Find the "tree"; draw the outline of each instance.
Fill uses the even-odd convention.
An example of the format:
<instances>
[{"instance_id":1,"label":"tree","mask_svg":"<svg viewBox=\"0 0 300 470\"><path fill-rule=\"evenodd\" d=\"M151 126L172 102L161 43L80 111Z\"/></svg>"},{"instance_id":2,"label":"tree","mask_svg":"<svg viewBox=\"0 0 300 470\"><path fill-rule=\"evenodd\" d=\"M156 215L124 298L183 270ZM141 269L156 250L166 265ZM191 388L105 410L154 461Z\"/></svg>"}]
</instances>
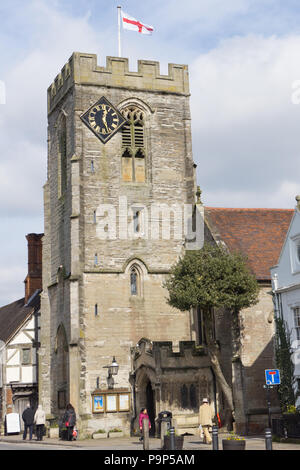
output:
<instances>
[{"instance_id":1,"label":"tree","mask_svg":"<svg viewBox=\"0 0 300 470\"><path fill-rule=\"evenodd\" d=\"M294 380L294 364L292 358L293 354L291 344L291 335L288 329L288 324L281 318L276 316L275 321L276 325L275 346L276 364L280 371L281 382L277 389L278 391L280 404L282 412L285 412L290 406L295 406Z\"/></svg>"},{"instance_id":2,"label":"tree","mask_svg":"<svg viewBox=\"0 0 300 470\"><path fill-rule=\"evenodd\" d=\"M206 346L216 378L225 396L229 409L233 414L234 408L232 390L225 378L220 363L219 348L213 334L212 321L214 309L222 308L226 309L232 328L237 323L239 310L255 304L258 300L259 286L254 276L250 271L246 263L246 259L240 253L230 253L220 246L207 244L199 251L187 251L184 256L174 265L169 276L164 284L169 293L168 304L182 311L189 310L194 307L200 307L203 313Z\"/></svg>"}]
</instances>

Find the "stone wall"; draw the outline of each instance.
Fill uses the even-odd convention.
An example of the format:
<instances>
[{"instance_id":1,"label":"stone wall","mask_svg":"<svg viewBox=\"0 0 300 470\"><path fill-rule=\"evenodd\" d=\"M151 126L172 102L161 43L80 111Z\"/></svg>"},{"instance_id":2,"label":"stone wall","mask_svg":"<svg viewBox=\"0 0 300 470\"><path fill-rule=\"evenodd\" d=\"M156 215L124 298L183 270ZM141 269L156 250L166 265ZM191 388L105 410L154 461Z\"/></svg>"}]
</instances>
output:
<instances>
[{"instance_id":1,"label":"stone wall","mask_svg":"<svg viewBox=\"0 0 300 470\"><path fill-rule=\"evenodd\" d=\"M97 377L105 387L107 365L115 354L120 365L117 386L131 390L129 379L131 368L130 348L144 335L156 341L169 341L190 340L190 314L176 311L166 304L167 293L162 285L165 276L184 250L184 234L179 238L153 240L150 234L131 238L101 239L98 231L101 220L100 205L109 205L116 211L118 223L128 222L120 210L120 204L126 199L128 210L132 204L142 205L150 215L152 204L181 205L195 202L196 187L192 155L188 79L187 66L170 64L168 76L160 75L158 62L139 61L138 72L129 72L127 59L108 58L106 67L98 67L95 55L75 53L48 90L48 120L49 128L48 179L45 188L45 212L44 265L45 269L42 320L41 395L49 412L57 414L57 394L58 390L57 357L54 349L58 328L63 324L68 342L68 397L78 412L80 425L87 432L104 427L129 425L128 414L93 416L91 394L96 389ZM145 113L146 167L146 181L142 183L123 183L121 176L121 135L117 134L104 146L84 124L79 117L103 95L119 110L132 103ZM67 184L65 192L61 192L59 142L59 129L62 116L66 116L67 136ZM139 272L139 294L132 297L130 290L130 269L134 265ZM171 216L171 230L176 222Z\"/></svg>"}]
</instances>

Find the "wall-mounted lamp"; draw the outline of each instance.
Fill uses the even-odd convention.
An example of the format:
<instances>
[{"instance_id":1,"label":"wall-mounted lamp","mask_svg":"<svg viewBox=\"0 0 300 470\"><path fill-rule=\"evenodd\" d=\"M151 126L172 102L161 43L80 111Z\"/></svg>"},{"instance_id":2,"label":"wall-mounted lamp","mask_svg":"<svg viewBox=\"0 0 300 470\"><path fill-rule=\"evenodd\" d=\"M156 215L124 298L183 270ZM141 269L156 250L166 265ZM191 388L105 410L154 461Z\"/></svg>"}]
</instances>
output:
<instances>
[{"instance_id":1,"label":"wall-mounted lamp","mask_svg":"<svg viewBox=\"0 0 300 470\"><path fill-rule=\"evenodd\" d=\"M107 385L108 384L108 389L112 389L114 385L114 381L113 376L115 376L117 375L119 370L119 366L115 358L115 356L113 356L113 359L111 364L107 366L105 366L103 367L108 369Z\"/></svg>"}]
</instances>

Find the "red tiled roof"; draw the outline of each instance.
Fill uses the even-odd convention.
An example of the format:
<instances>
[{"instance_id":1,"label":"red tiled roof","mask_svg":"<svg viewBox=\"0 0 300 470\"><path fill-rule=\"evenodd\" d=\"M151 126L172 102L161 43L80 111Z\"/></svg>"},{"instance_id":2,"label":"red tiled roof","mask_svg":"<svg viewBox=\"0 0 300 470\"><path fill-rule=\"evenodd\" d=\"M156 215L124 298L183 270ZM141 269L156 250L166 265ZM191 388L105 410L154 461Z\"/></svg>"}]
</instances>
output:
<instances>
[{"instance_id":1,"label":"red tiled roof","mask_svg":"<svg viewBox=\"0 0 300 470\"><path fill-rule=\"evenodd\" d=\"M248 258L249 267L256 276L257 280L271 280L270 268L277 263L294 211L293 209L246 209L224 208L205 207L205 217L206 223L212 234L216 240L222 240L231 252L240 251Z\"/></svg>"}]
</instances>

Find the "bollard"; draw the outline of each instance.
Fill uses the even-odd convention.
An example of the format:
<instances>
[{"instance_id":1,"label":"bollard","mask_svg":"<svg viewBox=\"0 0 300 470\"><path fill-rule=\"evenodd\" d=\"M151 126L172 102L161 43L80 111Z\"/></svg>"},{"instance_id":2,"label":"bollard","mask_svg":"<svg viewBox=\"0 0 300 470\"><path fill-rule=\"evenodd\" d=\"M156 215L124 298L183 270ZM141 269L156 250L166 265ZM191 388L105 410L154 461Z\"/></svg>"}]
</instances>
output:
<instances>
[{"instance_id":1,"label":"bollard","mask_svg":"<svg viewBox=\"0 0 300 470\"><path fill-rule=\"evenodd\" d=\"M142 427L143 433L143 450L149 450L149 420L147 419L143 419L142 424L143 422L143 429Z\"/></svg>"},{"instance_id":2,"label":"bollard","mask_svg":"<svg viewBox=\"0 0 300 470\"><path fill-rule=\"evenodd\" d=\"M272 450L272 433L270 428L266 428L265 432L265 436L266 450Z\"/></svg>"},{"instance_id":3,"label":"bollard","mask_svg":"<svg viewBox=\"0 0 300 470\"><path fill-rule=\"evenodd\" d=\"M175 450L175 429L176 428L172 427L169 429L170 435L170 450Z\"/></svg>"},{"instance_id":4,"label":"bollard","mask_svg":"<svg viewBox=\"0 0 300 470\"><path fill-rule=\"evenodd\" d=\"M162 421L161 424L161 446L162 450L164 447L164 438L167 433L168 429L168 423L166 421Z\"/></svg>"},{"instance_id":5,"label":"bollard","mask_svg":"<svg viewBox=\"0 0 300 470\"><path fill-rule=\"evenodd\" d=\"M215 424L212 428L212 450L219 450L218 430L218 426L215 426Z\"/></svg>"}]
</instances>

